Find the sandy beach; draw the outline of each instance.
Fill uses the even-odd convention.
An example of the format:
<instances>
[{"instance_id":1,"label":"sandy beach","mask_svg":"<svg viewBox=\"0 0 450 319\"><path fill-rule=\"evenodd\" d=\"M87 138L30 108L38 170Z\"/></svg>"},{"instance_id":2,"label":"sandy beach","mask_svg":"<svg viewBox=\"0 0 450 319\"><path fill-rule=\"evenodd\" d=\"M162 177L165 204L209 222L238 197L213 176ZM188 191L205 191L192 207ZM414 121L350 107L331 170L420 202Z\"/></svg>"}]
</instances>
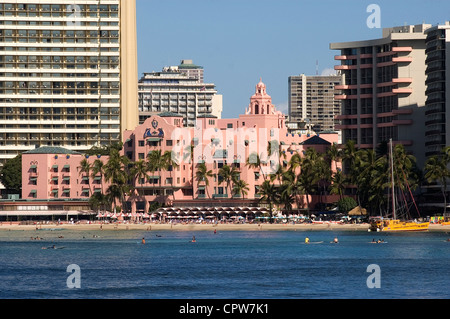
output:
<instances>
[{"instance_id":1,"label":"sandy beach","mask_svg":"<svg viewBox=\"0 0 450 319\"><path fill-rule=\"evenodd\" d=\"M157 231L250 231L342 231L361 231L368 232L368 224L285 224L271 224L267 223L257 224L197 224L193 223L189 224L161 224L157 223L137 224L102 224L98 223L90 224L61 224L51 223L40 225L19 225L3 222L0 226L0 231L17 230L25 230L32 231L38 229L61 229L85 231L91 230L112 230L121 231L134 230ZM431 224L428 230L434 232L450 232L450 225Z\"/></svg>"}]
</instances>

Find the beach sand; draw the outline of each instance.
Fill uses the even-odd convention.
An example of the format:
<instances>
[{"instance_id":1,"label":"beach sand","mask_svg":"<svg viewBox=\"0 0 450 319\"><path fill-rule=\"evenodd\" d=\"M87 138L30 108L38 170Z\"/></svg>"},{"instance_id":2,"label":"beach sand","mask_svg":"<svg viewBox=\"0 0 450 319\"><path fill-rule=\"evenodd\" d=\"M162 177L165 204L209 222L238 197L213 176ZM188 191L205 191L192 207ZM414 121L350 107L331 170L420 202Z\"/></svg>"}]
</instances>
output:
<instances>
[{"instance_id":1,"label":"beach sand","mask_svg":"<svg viewBox=\"0 0 450 319\"><path fill-rule=\"evenodd\" d=\"M0 231L17 230L28 230L30 231L38 229L61 229L85 231L92 230L115 230L120 231L135 230L158 231L249 231L338 231L361 231L368 232L369 224L269 224L269 223L255 224L168 224L146 223L148 224L102 224L98 223L90 224L59 224L52 223L40 225L16 225L4 222L0 226ZM430 224L429 231L437 232L450 232L450 225L442 225Z\"/></svg>"}]
</instances>

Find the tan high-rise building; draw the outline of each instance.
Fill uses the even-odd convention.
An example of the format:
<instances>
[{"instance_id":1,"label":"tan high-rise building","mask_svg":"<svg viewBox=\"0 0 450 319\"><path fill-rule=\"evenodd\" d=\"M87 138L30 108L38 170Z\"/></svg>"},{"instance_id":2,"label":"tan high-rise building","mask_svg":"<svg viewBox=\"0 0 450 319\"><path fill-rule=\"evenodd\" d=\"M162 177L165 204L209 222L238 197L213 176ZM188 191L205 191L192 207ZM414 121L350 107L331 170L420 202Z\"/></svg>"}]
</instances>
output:
<instances>
[{"instance_id":1,"label":"tan high-rise building","mask_svg":"<svg viewBox=\"0 0 450 319\"><path fill-rule=\"evenodd\" d=\"M60 146L83 152L95 145L107 145L121 140L121 133L127 129L134 129L138 124L136 5L134 0L98 0L94 1L76 0L30 0L24 1L0 0L0 162L38 146Z\"/></svg>"},{"instance_id":2,"label":"tan high-rise building","mask_svg":"<svg viewBox=\"0 0 450 319\"><path fill-rule=\"evenodd\" d=\"M402 144L415 155L420 168L424 163L425 127L424 120L425 116L426 88L425 82L426 58L426 31L432 25L420 24L383 29L382 38L372 40L337 43L330 44L331 50L340 50L340 54L334 58L342 64L334 67L344 75L344 83L335 88L342 92L335 97L341 101L341 114L336 118L342 122L337 128L342 130L343 144L352 139L358 148L370 148L375 149L381 142L388 142L390 138L396 143Z\"/></svg>"},{"instance_id":3,"label":"tan high-rise building","mask_svg":"<svg viewBox=\"0 0 450 319\"><path fill-rule=\"evenodd\" d=\"M307 76L302 74L297 76L290 76L288 80L289 101L288 105L289 109L289 121L290 125L296 123L296 128L301 128L302 123L309 124L313 130L317 132L324 131L335 131L335 124L339 124L335 117L340 114L340 100L335 100L335 86L342 84L343 79L342 75L315 76Z\"/></svg>"}]
</instances>

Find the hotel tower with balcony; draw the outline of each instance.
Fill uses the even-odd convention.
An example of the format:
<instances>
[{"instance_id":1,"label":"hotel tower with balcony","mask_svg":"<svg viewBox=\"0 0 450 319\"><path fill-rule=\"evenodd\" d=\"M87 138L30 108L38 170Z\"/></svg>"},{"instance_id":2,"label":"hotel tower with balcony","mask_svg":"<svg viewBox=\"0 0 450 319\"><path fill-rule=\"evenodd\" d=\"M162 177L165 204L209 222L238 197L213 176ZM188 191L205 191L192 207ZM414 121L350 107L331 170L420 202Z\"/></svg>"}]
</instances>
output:
<instances>
[{"instance_id":1,"label":"hotel tower with balcony","mask_svg":"<svg viewBox=\"0 0 450 319\"><path fill-rule=\"evenodd\" d=\"M426 92L427 98L426 102L425 123L425 153L427 157L439 154L442 148L450 144L450 130L449 126L450 120L450 112L446 110L450 103L450 95L445 92L450 92L450 69L449 65L450 57L450 22L448 21L443 25L438 25L431 28L426 31L426 51L427 55L426 64Z\"/></svg>"},{"instance_id":2,"label":"hotel tower with balcony","mask_svg":"<svg viewBox=\"0 0 450 319\"><path fill-rule=\"evenodd\" d=\"M419 166L424 164L425 156L423 151L425 143L425 84L426 54L425 49L426 31L432 25L421 24L383 29L382 38L373 40L337 43L330 43L330 49L342 51L334 59L342 63L334 67L344 75L344 84L335 87L342 92L334 97L341 100L341 114L336 118L342 122L337 128L342 130L343 144L350 140L354 140L359 148L376 148L380 143L388 141L392 138L394 142L403 144L417 159Z\"/></svg>"},{"instance_id":3,"label":"hotel tower with balcony","mask_svg":"<svg viewBox=\"0 0 450 319\"><path fill-rule=\"evenodd\" d=\"M0 0L0 163L21 153L33 149L37 146L63 147L82 152L96 145L107 145L121 140L121 133L127 129L134 129L138 124L136 20L136 5L134 0L98 0L94 1L76 0L67 1L61 0Z\"/></svg>"}]
</instances>

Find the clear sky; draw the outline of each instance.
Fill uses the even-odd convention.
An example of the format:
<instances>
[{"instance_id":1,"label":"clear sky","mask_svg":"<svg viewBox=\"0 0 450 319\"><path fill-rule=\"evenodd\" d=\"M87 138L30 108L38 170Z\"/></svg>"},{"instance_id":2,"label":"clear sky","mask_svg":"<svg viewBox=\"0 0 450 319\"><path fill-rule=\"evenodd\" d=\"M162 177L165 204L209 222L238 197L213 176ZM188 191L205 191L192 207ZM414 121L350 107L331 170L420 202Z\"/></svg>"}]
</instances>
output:
<instances>
[{"instance_id":1,"label":"clear sky","mask_svg":"<svg viewBox=\"0 0 450 319\"><path fill-rule=\"evenodd\" d=\"M315 75L317 68L319 75L332 69L337 63L333 57L340 52L329 50L329 43L381 38L382 29L367 27L367 19L373 13L366 10L370 4L377 4L380 8L381 28L411 24L427 23L432 25L441 24L450 19L450 0L368 0L202 0L137 0L138 56L139 75L145 72L160 71L165 66L178 65L182 59L192 59L195 64L204 66L205 82L214 83L219 94L223 95L223 118L236 117L244 112L260 78L267 86L267 90L277 108L287 113L288 89L288 76L302 74Z\"/></svg>"}]
</instances>

